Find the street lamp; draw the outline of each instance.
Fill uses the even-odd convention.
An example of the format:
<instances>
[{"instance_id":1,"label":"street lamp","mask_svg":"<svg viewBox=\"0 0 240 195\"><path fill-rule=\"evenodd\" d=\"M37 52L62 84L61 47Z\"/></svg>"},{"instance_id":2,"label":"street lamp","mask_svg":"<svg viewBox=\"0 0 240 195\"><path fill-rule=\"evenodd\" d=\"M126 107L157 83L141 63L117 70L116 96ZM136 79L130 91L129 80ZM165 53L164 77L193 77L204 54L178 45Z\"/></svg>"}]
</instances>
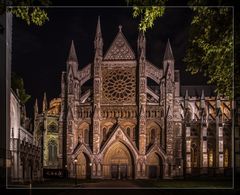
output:
<instances>
[{"instance_id":1,"label":"street lamp","mask_svg":"<svg viewBox=\"0 0 240 195\"><path fill-rule=\"evenodd\" d=\"M92 173L92 163L90 162L89 164L90 168L89 179L91 179Z\"/></svg>"},{"instance_id":2,"label":"street lamp","mask_svg":"<svg viewBox=\"0 0 240 195\"><path fill-rule=\"evenodd\" d=\"M75 185L77 185L77 156L74 160L75 168Z\"/></svg>"}]
</instances>

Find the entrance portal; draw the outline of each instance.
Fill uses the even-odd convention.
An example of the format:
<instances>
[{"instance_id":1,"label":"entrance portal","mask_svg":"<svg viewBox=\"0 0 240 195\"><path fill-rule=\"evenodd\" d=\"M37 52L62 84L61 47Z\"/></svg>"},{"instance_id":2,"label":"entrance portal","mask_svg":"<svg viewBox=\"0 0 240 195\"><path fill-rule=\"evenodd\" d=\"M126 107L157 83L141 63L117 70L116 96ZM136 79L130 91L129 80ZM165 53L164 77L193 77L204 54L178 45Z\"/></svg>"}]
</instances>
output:
<instances>
[{"instance_id":1,"label":"entrance portal","mask_svg":"<svg viewBox=\"0 0 240 195\"><path fill-rule=\"evenodd\" d=\"M149 155L147 159L148 163L148 174L149 178L162 178L163 176L163 165L161 157L156 153L153 153Z\"/></svg>"},{"instance_id":2,"label":"entrance portal","mask_svg":"<svg viewBox=\"0 0 240 195\"><path fill-rule=\"evenodd\" d=\"M150 165L149 168L149 178L157 178L157 169L158 167L154 165Z\"/></svg>"},{"instance_id":3,"label":"entrance portal","mask_svg":"<svg viewBox=\"0 0 240 195\"><path fill-rule=\"evenodd\" d=\"M77 174L77 178L82 179L86 179L91 178L91 172L90 161L89 157L84 153L82 152L78 155L77 159L77 163L75 169L75 173L73 174Z\"/></svg>"},{"instance_id":4,"label":"entrance portal","mask_svg":"<svg viewBox=\"0 0 240 195\"><path fill-rule=\"evenodd\" d=\"M112 164L111 167L111 175L113 179L126 179L127 177L127 172L128 174L127 170L128 166L125 164L116 165L118 164Z\"/></svg>"},{"instance_id":5,"label":"entrance portal","mask_svg":"<svg viewBox=\"0 0 240 195\"><path fill-rule=\"evenodd\" d=\"M134 172L133 159L130 152L126 146L120 142L118 142L109 147L104 157L104 161L103 172L104 177L108 178L119 179L126 179L132 177L134 177L133 170Z\"/></svg>"}]
</instances>

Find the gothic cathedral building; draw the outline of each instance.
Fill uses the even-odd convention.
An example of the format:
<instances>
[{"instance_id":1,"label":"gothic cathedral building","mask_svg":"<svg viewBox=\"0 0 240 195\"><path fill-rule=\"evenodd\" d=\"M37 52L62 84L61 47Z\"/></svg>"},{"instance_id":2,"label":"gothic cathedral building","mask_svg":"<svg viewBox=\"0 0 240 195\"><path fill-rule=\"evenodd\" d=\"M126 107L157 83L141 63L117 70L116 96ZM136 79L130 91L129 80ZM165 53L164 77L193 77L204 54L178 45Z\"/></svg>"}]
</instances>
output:
<instances>
[{"instance_id":1,"label":"gothic cathedral building","mask_svg":"<svg viewBox=\"0 0 240 195\"><path fill-rule=\"evenodd\" d=\"M61 97L54 100L58 108L56 112L51 112L53 105L49 109L44 106L44 114L36 113L35 122L35 131L39 129L37 135L45 135L44 150L44 166L67 169L69 177L86 178L117 178L138 179L159 178L163 179L181 177L188 175L215 174L223 174L232 167L231 105L229 99L219 95L207 96L203 87L199 96L193 96L186 87L183 95L181 95L180 76L180 71L175 69L174 57L170 42L167 42L163 60L163 69L152 64L146 57L146 39L144 33L139 32L137 43L137 53L134 52L123 33L123 29L119 25L119 30L111 45L104 55L103 50L103 40L101 30L100 19L98 18L94 43L94 60L79 70L78 61L73 41L72 41L68 58L66 71L62 72L61 87ZM154 82L154 87L148 84L149 78Z\"/></svg>"}]
</instances>

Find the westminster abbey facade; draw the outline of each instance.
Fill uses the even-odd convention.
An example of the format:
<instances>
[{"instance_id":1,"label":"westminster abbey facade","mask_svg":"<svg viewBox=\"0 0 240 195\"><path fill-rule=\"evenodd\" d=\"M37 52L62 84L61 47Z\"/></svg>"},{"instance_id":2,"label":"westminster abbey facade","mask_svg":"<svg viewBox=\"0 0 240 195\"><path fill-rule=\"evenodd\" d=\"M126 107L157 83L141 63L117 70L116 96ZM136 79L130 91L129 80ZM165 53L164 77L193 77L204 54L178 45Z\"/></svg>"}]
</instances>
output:
<instances>
[{"instance_id":1,"label":"westminster abbey facade","mask_svg":"<svg viewBox=\"0 0 240 195\"><path fill-rule=\"evenodd\" d=\"M122 179L175 178L190 175L223 174L232 167L232 148L231 105L228 99L218 95L212 96L208 95L203 86L199 95L193 95L191 89L180 85L180 71L175 69L174 57L170 42L167 41L164 55L162 68L151 63L146 57L146 39L144 33L140 32L137 39L137 52L135 53L125 37L121 25L115 38L106 53L103 52L103 39L101 31L100 19L98 19L94 44L94 60L79 70L77 57L73 41L71 44L66 71L62 72L61 87L61 97L54 100L48 109L45 97L43 113L39 114L35 105L35 137L44 137L44 166L48 168L56 168L67 169L69 177L85 178ZM149 80L154 84L149 84Z\"/></svg>"}]
</instances>

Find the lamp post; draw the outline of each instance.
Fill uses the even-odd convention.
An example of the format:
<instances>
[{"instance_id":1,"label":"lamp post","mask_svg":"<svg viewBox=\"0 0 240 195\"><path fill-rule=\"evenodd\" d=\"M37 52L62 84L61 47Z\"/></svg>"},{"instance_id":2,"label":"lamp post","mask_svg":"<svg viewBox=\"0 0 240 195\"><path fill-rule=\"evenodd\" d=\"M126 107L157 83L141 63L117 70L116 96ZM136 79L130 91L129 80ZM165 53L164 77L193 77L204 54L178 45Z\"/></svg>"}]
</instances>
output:
<instances>
[{"instance_id":1,"label":"lamp post","mask_svg":"<svg viewBox=\"0 0 240 195\"><path fill-rule=\"evenodd\" d=\"M75 171L75 185L77 185L77 158L74 159Z\"/></svg>"},{"instance_id":2,"label":"lamp post","mask_svg":"<svg viewBox=\"0 0 240 195\"><path fill-rule=\"evenodd\" d=\"M92 163L91 162L89 163L90 169L89 179L91 179L92 169Z\"/></svg>"}]
</instances>

